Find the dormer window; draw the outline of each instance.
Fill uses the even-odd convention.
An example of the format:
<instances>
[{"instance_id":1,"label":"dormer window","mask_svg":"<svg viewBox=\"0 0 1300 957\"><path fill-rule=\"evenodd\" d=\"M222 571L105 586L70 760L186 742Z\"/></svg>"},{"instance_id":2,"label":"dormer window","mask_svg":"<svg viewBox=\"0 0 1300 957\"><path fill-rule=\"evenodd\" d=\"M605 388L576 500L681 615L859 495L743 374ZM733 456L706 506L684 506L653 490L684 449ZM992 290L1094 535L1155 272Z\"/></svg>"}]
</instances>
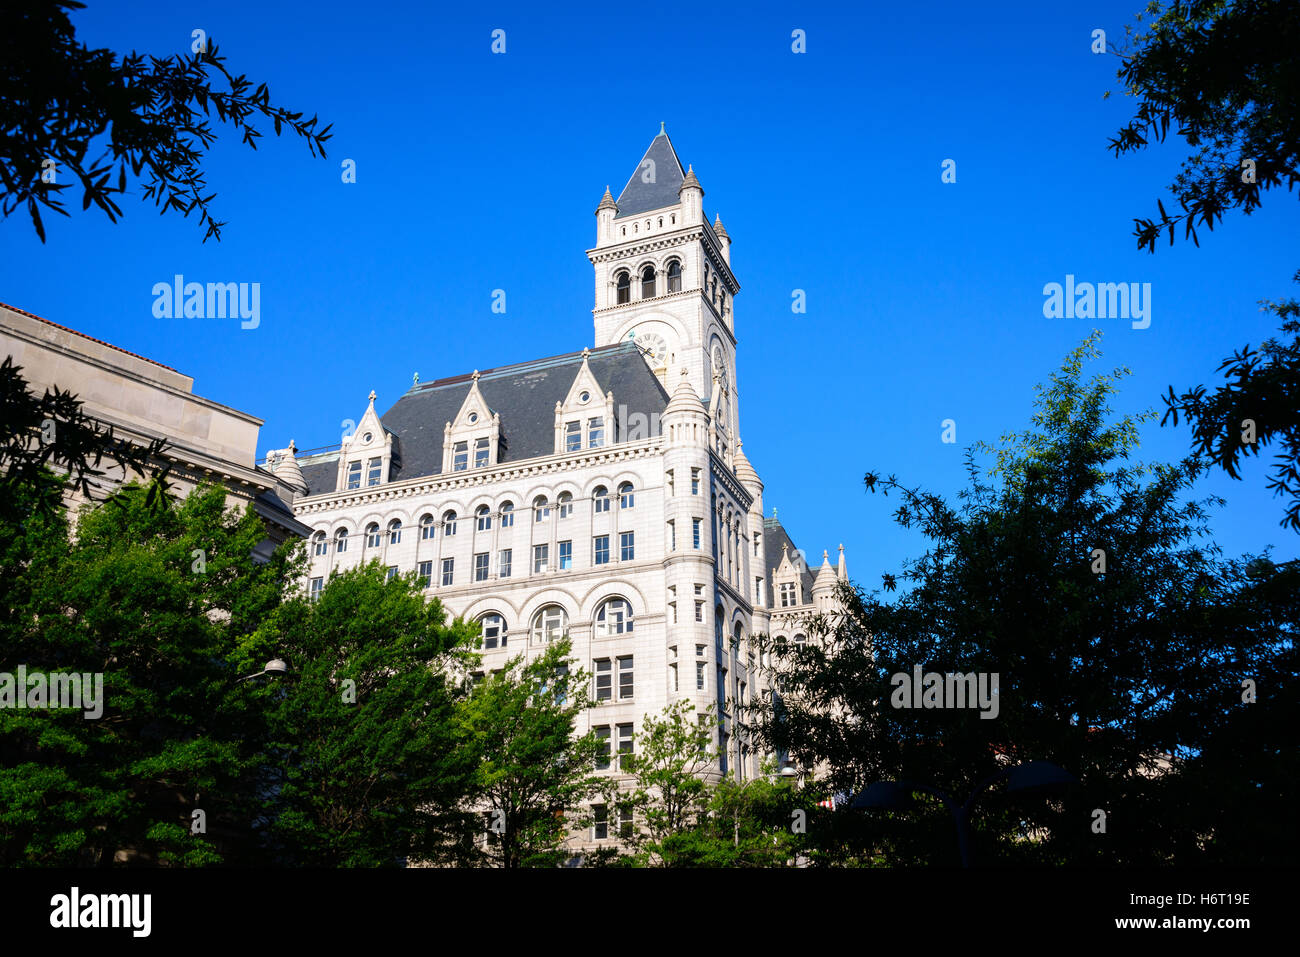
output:
<instances>
[{"instance_id":1,"label":"dormer window","mask_svg":"<svg viewBox=\"0 0 1300 957\"><path fill-rule=\"evenodd\" d=\"M674 293L681 291L681 282L682 274L680 262L675 260L670 263L668 270L667 283L667 292Z\"/></svg>"},{"instance_id":2,"label":"dormer window","mask_svg":"<svg viewBox=\"0 0 1300 957\"><path fill-rule=\"evenodd\" d=\"M587 423L588 435L588 448L592 449L603 447L604 443L604 418L589 418Z\"/></svg>"},{"instance_id":3,"label":"dormer window","mask_svg":"<svg viewBox=\"0 0 1300 957\"><path fill-rule=\"evenodd\" d=\"M370 458L367 479L367 486L376 486L380 484L382 459L378 457Z\"/></svg>"},{"instance_id":4,"label":"dormer window","mask_svg":"<svg viewBox=\"0 0 1300 957\"><path fill-rule=\"evenodd\" d=\"M641 276L641 297L644 299L655 297L655 271L653 266L648 265L643 270Z\"/></svg>"},{"instance_id":5,"label":"dormer window","mask_svg":"<svg viewBox=\"0 0 1300 957\"><path fill-rule=\"evenodd\" d=\"M454 444L453 451L453 470L458 471L467 470L468 466L468 441L459 441Z\"/></svg>"},{"instance_id":6,"label":"dormer window","mask_svg":"<svg viewBox=\"0 0 1300 957\"><path fill-rule=\"evenodd\" d=\"M616 278L616 304L625 304L630 302L630 276L628 272L624 271L618 274Z\"/></svg>"},{"instance_id":7,"label":"dormer window","mask_svg":"<svg viewBox=\"0 0 1300 957\"><path fill-rule=\"evenodd\" d=\"M362 462L358 460L349 463L347 477L346 489L360 489L361 482Z\"/></svg>"},{"instance_id":8,"label":"dormer window","mask_svg":"<svg viewBox=\"0 0 1300 957\"><path fill-rule=\"evenodd\" d=\"M792 607L797 605L797 589L795 583L784 583L780 585L780 603L781 607Z\"/></svg>"},{"instance_id":9,"label":"dormer window","mask_svg":"<svg viewBox=\"0 0 1300 957\"><path fill-rule=\"evenodd\" d=\"M575 452L581 450L582 446L582 424L580 420L576 420L565 423L565 452Z\"/></svg>"},{"instance_id":10,"label":"dormer window","mask_svg":"<svg viewBox=\"0 0 1300 957\"><path fill-rule=\"evenodd\" d=\"M474 466L476 469L486 467L489 463L489 440L486 436L475 439L475 447Z\"/></svg>"}]
</instances>

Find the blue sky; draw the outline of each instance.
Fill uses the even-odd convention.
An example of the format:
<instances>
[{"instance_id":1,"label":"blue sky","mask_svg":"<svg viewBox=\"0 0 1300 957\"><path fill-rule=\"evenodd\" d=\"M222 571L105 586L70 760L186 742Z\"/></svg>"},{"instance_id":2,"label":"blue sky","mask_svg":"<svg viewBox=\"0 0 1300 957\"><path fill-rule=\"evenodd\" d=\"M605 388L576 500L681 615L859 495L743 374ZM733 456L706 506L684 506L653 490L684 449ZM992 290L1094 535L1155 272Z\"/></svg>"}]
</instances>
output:
<instances>
[{"instance_id":1,"label":"blue sky","mask_svg":"<svg viewBox=\"0 0 1300 957\"><path fill-rule=\"evenodd\" d=\"M1296 197L1273 192L1254 216L1234 215L1201 242L1139 252L1131 235L1133 216L1152 216L1183 152L1177 142L1117 160L1105 144L1133 111L1114 78L1118 60L1089 52L1094 28L1117 40L1142 3L970 5L686 7L298 3L90 3L73 18L84 43L162 55L187 50L196 27L217 41L233 70L269 84L273 101L335 124L326 159L313 159L299 139L266 135L255 153L225 134L204 163L225 238L202 245L199 224L127 197L117 226L95 212L48 218L44 246L21 215L0 225L0 299L193 375L197 393L265 418L259 453L295 439L300 449L337 443L342 419L358 419L373 387L384 410L419 376L427 380L580 349L592 343L594 209L607 183L617 195L662 121L733 237L741 438L789 532L811 556L845 543L851 576L872 587L926 542L890 521L897 500L865 494L861 476L871 468L950 496L964 485L963 448L1028 424L1034 388L1094 326L1104 331L1102 368L1130 366L1117 412L1156 408L1166 387L1211 382L1221 358L1276 331L1256 301L1294 295ZM1300 537L1278 527L1283 505L1265 490L1267 458L1254 459L1242 483L1215 476L1197 488L1229 499L1212 524L1228 555L1276 544L1276 558L1295 558ZM151 287L180 273L195 281L261 282L261 323L251 331L230 320L153 318ZM1044 284L1081 281L1151 283L1152 325L1137 331L1122 319L1044 319ZM1168 462L1186 453L1188 432L1147 426L1140 458ZM492 289L507 290L507 314L491 312ZM807 313L791 313L792 289L806 290ZM957 444L941 443L941 421L956 421ZM791 53L792 30L806 30L807 53ZM495 28L506 30L506 54L490 53ZM343 160L356 160L357 183L342 183ZM957 182L941 183L943 160L955 159Z\"/></svg>"}]
</instances>

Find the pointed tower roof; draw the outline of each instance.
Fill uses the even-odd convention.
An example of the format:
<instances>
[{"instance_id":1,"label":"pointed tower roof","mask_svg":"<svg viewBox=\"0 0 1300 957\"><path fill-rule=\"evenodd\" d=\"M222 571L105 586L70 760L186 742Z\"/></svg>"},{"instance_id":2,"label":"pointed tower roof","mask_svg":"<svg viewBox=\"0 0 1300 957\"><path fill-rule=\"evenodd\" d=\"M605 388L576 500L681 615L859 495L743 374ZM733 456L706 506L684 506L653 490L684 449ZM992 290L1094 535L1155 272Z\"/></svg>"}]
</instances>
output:
<instances>
[{"instance_id":1,"label":"pointed tower roof","mask_svg":"<svg viewBox=\"0 0 1300 957\"><path fill-rule=\"evenodd\" d=\"M729 234L727 232L718 215L715 215L715 222L712 228L717 236L729 238Z\"/></svg>"},{"instance_id":2,"label":"pointed tower roof","mask_svg":"<svg viewBox=\"0 0 1300 957\"><path fill-rule=\"evenodd\" d=\"M819 569L815 578L813 586L814 590L819 590L823 588L831 588L837 583L837 578L835 570L830 563L828 554L825 550L823 553L823 564Z\"/></svg>"},{"instance_id":3,"label":"pointed tower roof","mask_svg":"<svg viewBox=\"0 0 1300 957\"><path fill-rule=\"evenodd\" d=\"M673 392L669 402L664 411L665 416L681 411L700 412L704 404L691 385L687 369L683 365L679 383Z\"/></svg>"},{"instance_id":4,"label":"pointed tower roof","mask_svg":"<svg viewBox=\"0 0 1300 957\"><path fill-rule=\"evenodd\" d=\"M679 200L678 193L685 177L681 164L668 136L661 127L661 131L652 141L617 200L618 213L616 218L622 218L677 204Z\"/></svg>"},{"instance_id":5,"label":"pointed tower roof","mask_svg":"<svg viewBox=\"0 0 1300 957\"><path fill-rule=\"evenodd\" d=\"M611 194L609 186L607 185L605 192L597 208L596 212L606 208L614 208L617 212L618 208Z\"/></svg>"},{"instance_id":6,"label":"pointed tower roof","mask_svg":"<svg viewBox=\"0 0 1300 957\"><path fill-rule=\"evenodd\" d=\"M681 189L690 188L695 188L699 189L703 192L702 187L693 171L693 167L689 167L678 190L679 193Z\"/></svg>"},{"instance_id":7,"label":"pointed tower roof","mask_svg":"<svg viewBox=\"0 0 1300 957\"><path fill-rule=\"evenodd\" d=\"M745 485L756 484L761 485L758 475L750 462L743 452L743 442L738 442L734 456L734 471L737 478Z\"/></svg>"}]
</instances>

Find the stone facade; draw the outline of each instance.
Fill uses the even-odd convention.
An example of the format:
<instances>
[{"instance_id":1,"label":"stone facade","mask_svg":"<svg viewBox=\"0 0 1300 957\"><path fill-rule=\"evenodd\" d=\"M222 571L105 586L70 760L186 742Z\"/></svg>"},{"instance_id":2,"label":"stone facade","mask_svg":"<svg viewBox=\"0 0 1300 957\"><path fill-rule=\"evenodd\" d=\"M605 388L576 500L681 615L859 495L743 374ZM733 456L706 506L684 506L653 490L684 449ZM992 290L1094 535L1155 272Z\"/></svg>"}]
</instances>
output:
<instances>
[{"instance_id":1,"label":"stone facade","mask_svg":"<svg viewBox=\"0 0 1300 957\"><path fill-rule=\"evenodd\" d=\"M357 425L338 447L295 456L292 449L271 454L276 470L289 470L308 487L293 503L295 515L312 530L310 588L321 588L332 572L376 559L395 574L416 571L451 614L481 623L485 671L499 669L510 656L535 653L558 634L569 634L577 660L596 677L600 705L586 712L578 730L607 729L613 754L651 716L678 699L718 712L713 773L750 779L762 761L734 720L733 704L771 693L749 638L757 632L802 638L801 617L830 609L835 582L846 575L842 546L837 569L826 555L815 578L775 517L764 517L762 482L741 447L734 305L740 287L731 269L730 238L718 218L711 226L703 211L703 191L692 169L683 170L666 132L659 132L616 202L607 188L597 210L597 243L588 253L595 275L594 345L579 352L413 385L386 414L376 413L374 392Z\"/></svg>"}]
</instances>

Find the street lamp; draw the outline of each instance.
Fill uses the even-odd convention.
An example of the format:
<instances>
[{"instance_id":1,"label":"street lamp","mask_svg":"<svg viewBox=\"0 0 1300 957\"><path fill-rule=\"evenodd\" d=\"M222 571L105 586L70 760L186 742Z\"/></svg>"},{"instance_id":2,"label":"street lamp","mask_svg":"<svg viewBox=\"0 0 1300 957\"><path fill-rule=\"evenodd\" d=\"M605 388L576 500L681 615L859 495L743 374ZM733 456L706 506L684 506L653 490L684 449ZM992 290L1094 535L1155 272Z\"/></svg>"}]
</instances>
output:
<instances>
[{"instance_id":1,"label":"street lamp","mask_svg":"<svg viewBox=\"0 0 1300 957\"><path fill-rule=\"evenodd\" d=\"M1072 775L1052 763L1044 761L1033 761L1002 769L986 778L976 786L964 804L959 807L946 793L926 785L888 781L873 782L850 806L859 810L871 809L895 811L907 810L912 805L911 792L919 791L938 797L953 816L957 832L959 848L963 867L970 867L969 834L970 815L975 801L990 785L1005 777L1008 782L1007 792L1019 796L1048 796L1058 794L1077 781Z\"/></svg>"},{"instance_id":2,"label":"street lamp","mask_svg":"<svg viewBox=\"0 0 1300 957\"><path fill-rule=\"evenodd\" d=\"M287 673L287 665L285 661L277 658L267 661L262 671L237 679L236 683L244 681L264 675L282 676Z\"/></svg>"}]
</instances>

